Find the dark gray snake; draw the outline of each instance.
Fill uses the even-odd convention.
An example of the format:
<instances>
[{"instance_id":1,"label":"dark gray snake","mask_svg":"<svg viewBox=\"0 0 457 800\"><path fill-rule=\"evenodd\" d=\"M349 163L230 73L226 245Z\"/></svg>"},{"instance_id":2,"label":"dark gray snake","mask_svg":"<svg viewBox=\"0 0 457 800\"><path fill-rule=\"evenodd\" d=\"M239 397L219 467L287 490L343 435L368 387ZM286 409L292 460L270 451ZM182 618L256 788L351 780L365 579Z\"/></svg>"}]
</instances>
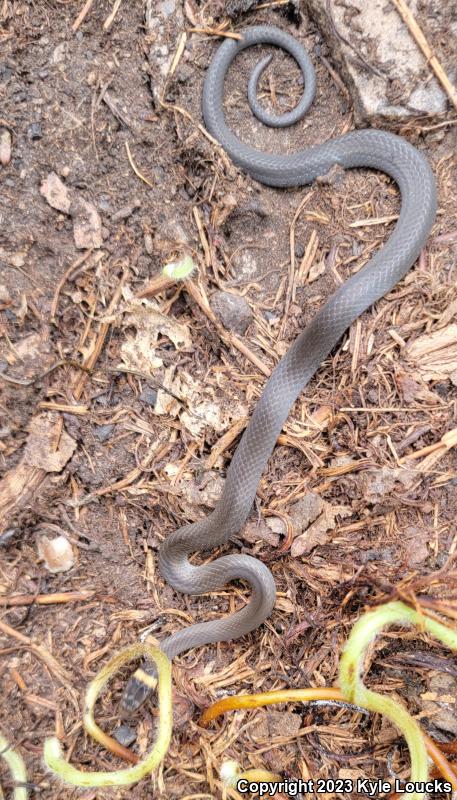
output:
<instances>
[{"instance_id":1,"label":"dark gray snake","mask_svg":"<svg viewBox=\"0 0 457 800\"><path fill-rule=\"evenodd\" d=\"M182 593L197 594L214 591L234 580L244 580L252 587L252 595L248 604L238 612L222 619L194 625L163 640L160 647L170 658L204 644L235 639L258 627L271 614L275 601L275 584L269 568L248 555L226 555L204 566L192 566L188 560L189 554L218 547L241 529L250 513L261 476L293 404L305 386L354 320L398 283L416 260L429 234L436 212L436 192L433 174L425 157L404 139L380 130L358 130L327 142L289 155L277 155L259 151L241 142L226 125L223 109L224 80L232 60L245 48L259 44L275 45L290 54L301 68L304 80L304 94L295 110L278 117L265 113L256 99L257 80L271 57L264 58L254 70L249 81L248 98L252 110L261 121L276 127L290 125L303 117L315 95L315 75L311 61L301 45L290 35L275 27L259 26L242 30L242 40L226 39L217 51L207 73L203 91L203 114L207 129L229 154L233 162L261 183L276 187L303 186L328 173L335 164L345 168L367 167L382 171L392 177L400 189L402 201L399 219L390 238L365 267L340 286L292 344L269 378L230 464L221 498L210 515L196 523L184 526L169 536L161 547L159 558L160 571L169 584ZM140 669L127 685L123 700L124 708L132 710L141 704L149 690ZM147 666L145 672L154 675L154 668Z\"/></svg>"}]
</instances>

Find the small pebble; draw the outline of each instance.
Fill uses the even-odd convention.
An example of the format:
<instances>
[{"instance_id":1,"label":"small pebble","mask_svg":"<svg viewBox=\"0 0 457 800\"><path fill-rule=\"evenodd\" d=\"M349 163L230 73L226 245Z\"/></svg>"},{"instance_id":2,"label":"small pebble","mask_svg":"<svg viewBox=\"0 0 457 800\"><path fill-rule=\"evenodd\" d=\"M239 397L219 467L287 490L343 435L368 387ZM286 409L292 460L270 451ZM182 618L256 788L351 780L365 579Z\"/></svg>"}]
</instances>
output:
<instances>
[{"instance_id":1,"label":"small pebble","mask_svg":"<svg viewBox=\"0 0 457 800\"><path fill-rule=\"evenodd\" d=\"M295 256L300 259L303 258L305 251L304 247L299 243L296 243L295 248Z\"/></svg>"},{"instance_id":2,"label":"small pebble","mask_svg":"<svg viewBox=\"0 0 457 800\"><path fill-rule=\"evenodd\" d=\"M13 72L10 68L4 65L0 65L0 81L5 81L5 82L12 76Z\"/></svg>"},{"instance_id":3,"label":"small pebble","mask_svg":"<svg viewBox=\"0 0 457 800\"><path fill-rule=\"evenodd\" d=\"M233 330L240 334L244 334L249 325L252 320L252 312L249 305L244 297L226 292L222 291L216 291L212 296L210 300L210 305L212 309L228 330Z\"/></svg>"},{"instance_id":4,"label":"small pebble","mask_svg":"<svg viewBox=\"0 0 457 800\"><path fill-rule=\"evenodd\" d=\"M269 310L264 310L263 313L264 318L271 324L276 324L279 320L279 316L275 313Z\"/></svg>"},{"instance_id":5,"label":"small pebble","mask_svg":"<svg viewBox=\"0 0 457 800\"><path fill-rule=\"evenodd\" d=\"M135 742L137 737L135 731L126 724L122 724L120 727L115 730L113 735L117 742L125 747L129 747Z\"/></svg>"},{"instance_id":6,"label":"small pebble","mask_svg":"<svg viewBox=\"0 0 457 800\"><path fill-rule=\"evenodd\" d=\"M18 530L17 528L11 528L9 529L8 529L0 535L0 546L3 546L8 544L14 537Z\"/></svg>"},{"instance_id":7,"label":"small pebble","mask_svg":"<svg viewBox=\"0 0 457 800\"><path fill-rule=\"evenodd\" d=\"M11 296L9 291L6 285L0 284L0 303L3 303L2 304L11 302Z\"/></svg>"},{"instance_id":8,"label":"small pebble","mask_svg":"<svg viewBox=\"0 0 457 800\"><path fill-rule=\"evenodd\" d=\"M145 249L148 255L152 255L154 250L153 239L150 233L145 233L144 238L144 243Z\"/></svg>"},{"instance_id":9,"label":"small pebble","mask_svg":"<svg viewBox=\"0 0 457 800\"><path fill-rule=\"evenodd\" d=\"M128 218L140 207L140 203L137 201L135 201L131 204L123 207L113 214L111 218L114 223Z\"/></svg>"},{"instance_id":10,"label":"small pebble","mask_svg":"<svg viewBox=\"0 0 457 800\"><path fill-rule=\"evenodd\" d=\"M41 139L43 136L41 122L35 122L28 126L27 132L28 138L32 140L32 141Z\"/></svg>"},{"instance_id":11,"label":"small pebble","mask_svg":"<svg viewBox=\"0 0 457 800\"><path fill-rule=\"evenodd\" d=\"M95 437L101 442L108 441L111 437L113 433L114 429L114 424L108 424L104 425L98 426L97 427L94 432Z\"/></svg>"},{"instance_id":12,"label":"small pebble","mask_svg":"<svg viewBox=\"0 0 457 800\"><path fill-rule=\"evenodd\" d=\"M157 391L152 388L147 386L143 390L140 395L140 400L144 403L151 406L155 406L157 398Z\"/></svg>"},{"instance_id":13,"label":"small pebble","mask_svg":"<svg viewBox=\"0 0 457 800\"><path fill-rule=\"evenodd\" d=\"M103 212L110 212L111 210L110 200L108 196L104 195L101 195L99 200L98 203L98 209Z\"/></svg>"},{"instance_id":14,"label":"small pebble","mask_svg":"<svg viewBox=\"0 0 457 800\"><path fill-rule=\"evenodd\" d=\"M12 139L10 131L6 129L2 129L0 133L0 162L2 166L6 166L11 160Z\"/></svg>"}]
</instances>

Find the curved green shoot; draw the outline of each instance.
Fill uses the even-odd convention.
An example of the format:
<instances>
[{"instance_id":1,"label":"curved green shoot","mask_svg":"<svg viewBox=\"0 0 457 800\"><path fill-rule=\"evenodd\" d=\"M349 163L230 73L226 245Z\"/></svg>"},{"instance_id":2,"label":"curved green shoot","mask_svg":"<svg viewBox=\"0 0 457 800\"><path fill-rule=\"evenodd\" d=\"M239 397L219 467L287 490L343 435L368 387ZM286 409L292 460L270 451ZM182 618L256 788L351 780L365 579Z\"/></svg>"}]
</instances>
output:
<instances>
[{"instance_id":1,"label":"curved green shoot","mask_svg":"<svg viewBox=\"0 0 457 800\"><path fill-rule=\"evenodd\" d=\"M94 721L94 705L100 693L110 678L125 664L139 657L145 657L155 662L157 668L158 680L157 688L159 717L157 737L149 754L134 766L120 770L101 772L84 772L74 767L65 760L59 741L54 737L46 740L44 746L44 760L47 767L66 783L79 787L130 786L155 770L167 753L172 731L171 663L165 654L157 648L145 643L140 643L125 648L109 661L90 684L86 693L84 716L84 728L97 741L103 745L106 735Z\"/></svg>"},{"instance_id":2,"label":"curved green shoot","mask_svg":"<svg viewBox=\"0 0 457 800\"><path fill-rule=\"evenodd\" d=\"M339 680L341 691L346 700L385 716L400 730L408 745L411 763L411 782L427 781L429 772L426 745L419 725L402 706L390 698L374 692L366 688L361 678L367 648L374 639L385 627L395 624L399 625L416 626L430 634L452 650L457 651L457 632L438 622L423 615L401 602L390 602L363 615L353 627L340 659ZM403 795L403 800L423 800L424 792L410 792Z\"/></svg>"},{"instance_id":3,"label":"curved green shoot","mask_svg":"<svg viewBox=\"0 0 457 800\"><path fill-rule=\"evenodd\" d=\"M15 784L14 793L14 800L27 800L28 793L27 790L27 773L24 761L19 753L11 747L9 743L0 730L0 755L6 763L9 769ZM0 785L0 799L4 796Z\"/></svg>"}]
</instances>

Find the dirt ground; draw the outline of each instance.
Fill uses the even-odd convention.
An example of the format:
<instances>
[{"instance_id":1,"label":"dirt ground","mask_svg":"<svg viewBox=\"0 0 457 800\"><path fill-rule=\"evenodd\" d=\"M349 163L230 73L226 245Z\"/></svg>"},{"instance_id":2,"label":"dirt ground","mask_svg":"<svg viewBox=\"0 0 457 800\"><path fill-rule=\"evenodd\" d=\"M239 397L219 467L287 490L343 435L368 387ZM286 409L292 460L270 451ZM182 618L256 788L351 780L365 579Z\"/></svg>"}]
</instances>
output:
<instances>
[{"instance_id":1,"label":"dirt ground","mask_svg":"<svg viewBox=\"0 0 457 800\"><path fill-rule=\"evenodd\" d=\"M387 239L399 209L398 193L386 176L359 169L305 188L283 191L262 187L239 172L201 130L202 81L218 40L188 29L214 27L224 21L224 4L162 0L145 15L144 2L122 2L108 32L103 26L114 6L106 0L94 4L76 32L72 30L83 0L0 1L0 146L12 148L0 168L0 585L1 727L26 760L33 798L97 798L104 793L62 787L42 767L43 740L57 733L73 763L91 771L121 764L85 736L81 723L84 689L110 654L148 630L158 640L194 620L215 619L244 605L249 591L240 583L203 597L181 596L161 581L156 558L161 541L183 523L200 518L214 505L244 418L252 411L268 373L326 297ZM456 254L457 242L456 114L450 110L439 117L411 119L394 128L427 155L437 179L440 209L425 251L405 280L357 321L298 400L259 487L258 502L245 531L221 551L255 554L270 566L278 586L278 605L265 625L239 642L209 646L175 660L175 728L170 752L158 774L127 791L131 799L223 797L218 772L223 759L236 758L244 767L263 766L291 777L385 777L408 774L407 752L397 732L383 720L340 708L294 706L232 714L203 731L198 716L212 701L230 694L336 683L340 647L362 608L400 596L455 619L456 573L457 458L453 447L421 452L457 426ZM266 3L266 8L238 15L231 29L265 21L290 31L306 45L317 70L318 95L306 119L289 131L273 131L252 120L245 98L246 80L259 54L244 52L227 80L227 119L243 139L264 150L293 151L353 129L351 99L331 67L331 54L312 20L282 4ZM371 651L369 685L402 700L438 742L450 742L456 735L457 659L422 634L388 632ZM133 300L162 265L190 251L199 268L193 279L201 298L222 290L246 299L252 317L242 338L254 361L235 348L183 285L174 285L148 301L179 327L151 326L147 313L152 307ZM302 91L294 65L281 56L260 83L263 100L281 110L293 106ZM418 18L445 68L456 60L445 14L428 19L422 4ZM97 705L97 721L112 734L120 726L118 703L129 669L122 671ZM75 565L57 574L47 568L42 546L61 534L70 542ZM155 733L153 699L128 724L137 732L133 750L144 754ZM90 592L69 603L39 604L38 595ZM59 199L49 202L42 182L52 173L59 177ZM319 508L307 525L303 518L311 498ZM2 762L0 779L9 797L11 780ZM31 595L31 602L11 607L13 595ZM228 430L234 434L219 452L217 445Z\"/></svg>"}]
</instances>

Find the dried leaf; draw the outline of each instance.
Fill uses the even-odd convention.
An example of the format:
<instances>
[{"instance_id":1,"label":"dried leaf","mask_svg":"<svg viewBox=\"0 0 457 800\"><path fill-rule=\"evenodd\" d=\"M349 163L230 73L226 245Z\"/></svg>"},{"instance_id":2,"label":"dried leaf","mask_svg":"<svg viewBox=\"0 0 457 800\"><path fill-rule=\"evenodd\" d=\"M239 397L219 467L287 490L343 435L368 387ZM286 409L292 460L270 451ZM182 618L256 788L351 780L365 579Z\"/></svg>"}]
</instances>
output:
<instances>
[{"instance_id":1,"label":"dried leaf","mask_svg":"<svg viewBox=\"0 0 457 800\"><path fill-rule=\"evenodd\" d=\"M325 273L326 269L325 263L322 261L319 262L312 265L309 271L308 278L308 283L312 283Z\"/></svg>"},{"instance_id":2,"label":"dried leaf","mask_svg":"<svg viewBox=\"0 0 457 800\"><path fill-rule=\"evenodd\" d=\"M60 418L54 419L52 415L42 414L34 417L31 424L30 433L24 450L23 463L50 472L60 472L76 450L76 441L66 433L65 429L61 428Z\"/></svg>"},{"instance_id":3,"label":"dried leaf","mask_svg":"<svg viewBox=\"0 0 457 800\"><path fill-rule=\"evenodd\" d=\"M385 496L389 494L395 489L398 483L400 487L409 488L418 476L416 471L398 468L383 467L364 471L359 478L363 493L367 502L374 504L381 501Z\"/></svg>"},{"instance_id":4,"label":"dried leaf","mask_svg":"<svg viewBox=\"0 0 457 800\"><path fill-rule=\"evenodd\" d=\"M280 538L278 533L273 532L268 524L262 520L257 521L259 522L248 522L245 526L242 532L242 539L253 544L259 541L264 541L271 546L276 547L279 545ZM270 520L277 521L283 525L284 525L283 521L275 517ZM283 529L279 532L283 533Z\"/></svg>"},{"instance_id":5,"label":"dried leaf","mask_svg":"<svg viewBox=\"0 0 457 800\"><path fill-rule=\"evenodd\" d=\"M136 331L134 336L128 338L120 348L125 366L150 374L156 369L162 366L163 362L159 357L155 356L155 350L157 346L159 335L164 335L171 341L178 350L190 349L192 343L188 327L161 313L153 302L146 300L132 300L126 310L122 323L123 329L133 327Z\"/></svg>"},{"instance_id":6,"label":"dried leaf","mask_svg":"<svg viewBox=\"0 0 457 800\"><path fill-rule=\"evenodd\" d=\"M203 507L214 508L220 497L224 484L224 480L218 473L212 472L207 472L204 476L200 484L198 484L191 478L186 475L178 482L177 488L181 497L193 506L199 508Z\"/></svg>"},{"instance_id":7,"label":"dried leaf","mask_svg":"<svg viewBox=\"0 0 457 800\"><path fill-rule=\"evenodd\" d=\"M406 403L419 402L429 403L434 405L442 403L439 395L429 390L425 384L418 375L414 375L409 372L403 371L398 371L396 377L398 387Z\"/></svg>"},{"instance_id":8,"label":"dried leaf","mask_svg":"<svg viewBox=\"0 0 457 800\"><path fill-rule=\"evenodd\" d=\"M310 524L314 522L324 509L324 502L320 495L313 492L309 492L290 508L290 518L293 525L295 537L299 535L308 528Z\"/></svg>"},{"instance_id":9,"label":"dried leaf","mask_svg":"<svg viewBox=\"0 0 457 800\"><path fill-rule=\"evenodd\" d=\"M346 517L352 515L352 509L348 506L333 506L328 502L321 500L321 510L319 514L307 528L303 534L294 539L291 548L291 556L297 557L308 553L318 545L326 544L332 538L328 533L336 528L337 521L337 517ZM317 506L312 511L309 519L312 519Z\"/></svg>"},{"instance_id":10,"label":"dried leaf","mask_svg":"<svg viewBox=\"0 0 457 800\"><path fill-rule=\"evenodd\" d=\"M410 361L415 367L425 381L436 380L443 380L450 376L457 368L457 324L451 324L432 333L421 336L408 344L405 351Z\"/></svg>"},{"instance_id":11,"label":"dried leaf","mask_svg":"<svg viewBox=\"0 0 457 800\"><path fill-rule=\"evenodd\" d=\"M170 367L165 370L165 375L161 382L164 387L169 390L169 392L159 389L157 395L154 411L157 415L164 415L166 414L172 417L177 417L181 407L180 403L173 397L173 394L180 396L177 392L177 387L173 384L174 367Z\"/></svg>"},{"instance_id":12,"label":"dried leaf","mask_svg":"<svg viewBox=\"0 0 457 800\"><path fill-rule=\"evenodd\" d=\"M409 567L414 567L424 562L430 556L428 545L431 538L430 530L425 527L416 525L412 526L407 526L403 531L402 542L406 561Z\"/></svg>"},{"instance_id":13,"label":"dried leaf","mask_svg":"<svg viewBox=\"0 0 457 800\"><path fill-rule=\"evenodd\" d=\"M421 695L423 703L423 712L434 726L455 735L457 734L457 708L456 704L457 690L457 681L455 677L451 675L443 673L433 673L428 680L429 691Z\"/></svg>"},{"instance_id":14,"label":"dried leaf","mask_svg":"<svg viewBox=\"0 0 457 800\"><path fill-rule=\"evenodd\" d=\"M44 372L52 361L52 356L50 352L49 339L44 335L40 333L32 333L15 343L14 352L9 349L6 342L0 344L0 357L8 361L10 365L15 367L15 373L20 373L21 378L29 378L40 372Z\"/></svg>"},{"instance_id":15,"label":"dried leaf","mask_svg":"<svg viewBox=\"0 0 457 800\"><path fill-rule=\"evenodd\" d=\"M292 601L285 597L277 596L275 604L275 609L283 612L289 614L294 614L296 609Z\"/></svg>"}]
</instances>

